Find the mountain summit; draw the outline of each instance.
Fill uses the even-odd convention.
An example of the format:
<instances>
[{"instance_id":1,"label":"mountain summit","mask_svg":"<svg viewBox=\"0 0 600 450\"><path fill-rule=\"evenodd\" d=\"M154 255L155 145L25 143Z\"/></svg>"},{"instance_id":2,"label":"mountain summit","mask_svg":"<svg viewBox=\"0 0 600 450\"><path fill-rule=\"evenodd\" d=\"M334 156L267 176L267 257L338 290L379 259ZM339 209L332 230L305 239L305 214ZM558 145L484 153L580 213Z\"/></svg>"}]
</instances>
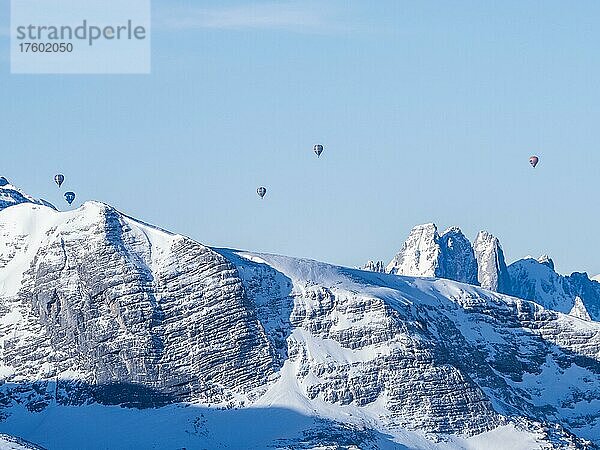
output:
<instances>
[{"instance_id":1,"label":"mountain summit","mask_svg":"<svg viewBox=\"0 0 600 450\"><path fill-rule=\"evenodd\" d=\"M486 231L480 231L472 245L463 234L458 227L453 227L438 235L436 224L430 223L414 227L401 249L385 269L389 273L411 276L444 278L480 286L486 289L533 301L548 308L567 313L585 308L586 314L578 315L585 318L587 313L594 320L600 320L600 283L590 279L586 273L574 273L568 276L561 275L556 272L554 262L548 255L543 255L537 260L529 257L515 262L507 266L502 248L498 239Z\"/></svg>"},{"instance_id":2,"label":"mountain summit","mask_svg":"<svg viewBox=\"0 0 600 450\"><path fill-rule=\"evenodd\" d=\"M477 264L471 244L458 227L450 228L439 235L435 224L430 223L417 226L412 230L408 238L399 252L386 268L387 273L424 277L434 277L445 278L472 284L477 284Z\"/></svg>"},{"instance_id":3,"label":"mountain summit","mask_svg":"<svg viewBox=\"0 0 600 450\"><path fill-rule=\"evenodd\" d=\"M55 209L54 206L44 200L39 200L25 193L18 188L14 186L4 177L0 176L0 210L4 209L10 206L13 206L18 204L27 203L42 205Z\"/></svg>"},{"instance_id":4,"label":"mountain summit","mask_svg":"<svg viewBox=\"0 0 600 450\"><path fill-rule=\"evenodd\" d=\"M498 292L506 293L510 291L510 278L506 264L504 254L499 241L496 237L485 231L480 231L473 244L474 251L478 265L477 274L478 281L483 288Z\"/></svg>"},{"instance_id":5,"label":"mountain summit","mask_svg":"<svg viewBox=\"0 0 600 450\"><path fill-rule=\"evenodd\" d=\"M527 300L506 296L475 286L478 267L498 267L499 247L494 239L482 238L477 251L489 261L481 265L459 229L453 228L439 235L431 224L415 229L394 267L434 278L409 277L340 267L309 260L210 247L128 217L107 204L91 202L67 213L27 201L0 210L0 419L4 431L49 448L86 448L90 433L100 437L103 448L148 448L146 438L157 448L353 448L376 449L435 448L443 440L444 449L476 448L483 449L587 448L600 440L600 357L598 350L599 323L588 320L580 302L570 316ZM440 275L462 278L472 284L443 279Z\"/></svg>"}]
</instances>

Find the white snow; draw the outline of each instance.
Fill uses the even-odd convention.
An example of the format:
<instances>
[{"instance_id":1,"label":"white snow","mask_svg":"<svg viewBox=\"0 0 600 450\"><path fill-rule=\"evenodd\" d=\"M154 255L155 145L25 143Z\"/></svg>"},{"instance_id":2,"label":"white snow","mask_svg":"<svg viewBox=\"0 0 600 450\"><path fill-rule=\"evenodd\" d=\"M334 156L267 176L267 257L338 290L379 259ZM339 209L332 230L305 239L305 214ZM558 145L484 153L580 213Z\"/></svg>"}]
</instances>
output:
<instances>
[{"instance_id":1,"label":"white snow","mask_svg":"<svg viewBox=\"0 0 600 450\"><path fill-rule=\"evenodd\" d=\"M482 450L486 449L495 450L534 450L546 448L541 442L541 434L527 432L517 429L512 423L510 425L499 427L491 431L461 441L456 438L455 443L464 445L464 450Z\"/></svg>"},{"instance_id":2,"label":"white snow","mask_svg":"<svg viewBox=\"0 0 600 450\"><path fill-rule=\"evenodd\" d=\"M31 262L40 246L51 238L53 230L60 224L79 217L77 211L58 212L48 207L28 203L24 203L0 210L0 258L8 261L0 273L0 296L14 296L20 288L23 274L30 266Z\"/></svg>"},{"instance_id":3,"label":"white snow","mask_svg":"<svg viewBox=\"0 0 600 450\"><path fill-rule=\"evenodd\" d=\"M26 442L19 438L12 436L0 433L0 450L29 450L36 449L36 447L30 445Z\"/></svg>"},{"instance_id":4,"label":"white snow","mask_svg":"<svg viewBox=\"0 0 600 450\"><path fill-rule=\"evenodd\" d=\"M319 382L317 375L311 372L301 380L298 376L301 360L286 360L278 374L249 407L236 410L223 410L197 405L179 405L156 409L140 410L101 406L65 407L53 404L39 413L31 413L19 406L10 409L10 416L0 426L1 430L50 448L86 448L92 442L95 448L127 449L132 448L225 448L264 449L280 439L299 438L307 428L331 425L332 421L368 426L381 432L378 437L380 448L443 449L541 449L541 435L524 431L512 424L469 438L453 436L442 442L433 443L426 435L402 429L390 429L384 419L389 413L384 392L375 401L365 406L335 404L307 397L307 387ZM421 305L433 306L452 320L469 343L490 348L507 344L507 335L468 312L469 308L494 306L511 314L524 301L448 280L405 277L345 268L304 259L229 250L243 259L271 267L291 280L291 294L309 313L320 307L311 295L326 288L338 298L374 304L380 303L399 310ZM90 201L78 209L60 213L48 207L27 203L0 210L0 261L7 262L0 273L0 296L9 309L0 319L0 332L26 336L27 332L20 329L25 313L16 305L9 304L21 287L23 273L29 269L38 249L72 227L85 228L96 224L107 205ZM561 369L552 358L548 358L539 374L526 375L521 382L512 382L514 387L527 389L533 393L531 403L542 406L566 404L560 411L567 418L600 410L598 402L578 403L571 409L569 402L594 376L589 370L577 366ZM289 343L300 343L311 361L325 364L329 361L349 364L367 362L392 353L402 342L403 336L396 336L394 341L353 350L341 346L337 341L321 338L302 328L294 328L287 338ZM128 217L121 216L144 243L135 253L153 270L181 237ZM568 339L568 330L577 329L592 342L600 337L600 324L590 321L584 308L571 311L575 317L559 314L555 322L560 332L552 343L559 345L561 339ZM385 315L375 307L353 317L333 311L331 331L385 327ZM8 364L0 366L0 381L13 376L14 369ZM60 379L82 379L85 374L74 370L59 374ZM53 371L47 364L36 367L38 377L43 378ZM242 262L238 267L241 277L251 276ZM428 269L432 259L426 256L418 265ZM430 248L418 235L418 248ZM592 424L585 432L599 434ZM528 350L524 345L517 350L525 356ZM5 341L0 341L1 352Z\"/></svg>"},{"instance_id":5,"label":"white snow","mask_svg":"<svg viewBox=\"0 0 600 450\"><path fill-rule=\"evenodd\" d=\"M583 320L592 320L582 300L579 296L576 296L573 307L568 314L579 318Z\"/></svg>"},{"instance_id":6,"label":"white snow","mask_svg":"<svg viewBox=\"0 0 600 450\"><path fill-rule=\"evenodd\" d=\"M38 414L32 414L20 407L11 408L11 415L2 425L2 430L21 437L49 449L82 449L86 448L120 450L155 449L209 449L262 450L272 447L274 443L301 438L304 431L311 429L326 429L332 423L288 407L278 407L277 401L269 407L257 407L228 410L187 405L177 405L154 409L141 410L95 405L76 407L52 406ZM424 435L406 430L397 430L394 438L387 434L377 436L377 447L382 450L403 450L407 449L424 450L488 450L541 450L540 437L537 433L523 431L511 424L470 438L448 437L445 441L433 442ZM348 409L343 413L338 413L339 418L347 423L360 422L354 416L354 411ZM282 394L278 401L293 404L295 399ZM2 447L0 439L0 448L21 450L29 447Z\"/></svg>"}]
</instances>

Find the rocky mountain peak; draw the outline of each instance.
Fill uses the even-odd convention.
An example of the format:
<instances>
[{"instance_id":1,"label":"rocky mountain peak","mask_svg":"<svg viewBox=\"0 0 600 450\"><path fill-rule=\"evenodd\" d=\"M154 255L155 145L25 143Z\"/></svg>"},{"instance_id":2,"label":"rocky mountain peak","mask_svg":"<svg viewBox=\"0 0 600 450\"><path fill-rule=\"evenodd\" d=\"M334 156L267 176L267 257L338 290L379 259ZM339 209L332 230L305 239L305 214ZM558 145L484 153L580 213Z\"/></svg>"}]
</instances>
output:
<instances>
[{"instance_id":1,"label":"rocky mountain peak","mask_svg":"<svg viewBox=\"0 0 600 450\"><path fill-rule=\"evenodd\" d=\"M41 199L37 199L27 194L20 189L10 183L6 177L0 177L0 211L8 207L24 203L30 203L47 206L53 209L57 209L47 201Z\"/></svg>"},{"instance_id":2,"label":"rocky mountain peak","mask_svg":"<svg viewBox=\"0 0 600 450\"><path fill-rule=\"evenodd\" d=\"M499 241L496 237L486 231L480 231L475 240L473 247L478 267L478 281L483 288L499 292L507 292L510 286L510 280L503 251Z\"/></svg>"},{"instance_id":3,"label":"rocky mountain peak","mask_svg":"<svg viewBox=\"0 0 600 450\"><path fill-rule=\"evenodd\" d=\"M384 273L385 271L385 266L384 262L380 260L378 261L369 260L364 266L360 267L361 270L364 270L373 272Z\"/></svg>"},{"instance_id":4,"label":"rocky mountain peak","mask_svg":"<svg viewBox=\"0 0 600 450\"><path fill-rule=\"evenodd\" d=\"M445 231L440 237L438 243L441 249L440 276L444 278L463 282L474 285L478 284L478 268L473 249L470 242L458 227L451 227Z\"/></svg>"},{"instance_id":5,"label":"rocky mountain peak","mask_svg":"<svg viewBox=\"0 0 600 450\"><path fill-rule=\"evenodd\" d=\"M589 316L594 320L600 319L600 284L590 279L586 273L574 273L566 277L556 272L553 260L547 254L537 258L527 257L507 266L502 248L498 238L486 231L480 231L472 245L457 226L449 228L440 234L436 225L432 223L415 226L398 253L386 268L386 272L405 276L444 278L482 287L489 290L512 295L516 297L533 301L547 308L569 314L572 310L574 315L583 318ZM364 267L366 270L377 271L381 269L374 265Z\"/></svg>"},{"instance_id":6,"label":"rocky mountain peak","mask_svg":"<svg viewBox=\"0 0 600 450\"><path fill-rule=\"evenodd\" d=\"M436 225L431 223L414 226L407 239L398 253L386 268L386 272L402 275L425 277L434 277L439 276L439 265L440 247L438 242L440 237Z\"/></svg>"},{"instance_id":7,"label":"rocky mountain peak","mask_svg":"<svg viewBox=\"0 0 600 450\"><path fill-rule=\"evenodd\" d=\"M447 228L440 236L436 225L432 223L415 226L409 235L402 248L386 268L387 272L396 274L421 277L440 277L477 285L477 265L471 244L458 227Z\"/></svg>"},{"instance_id":8,"label":"rocky mountain peak","mask_svg":"<svg viewBox=\"0 0 600 450\"><path fill-rule=\"evenodd\" d=\"M546 253L538 258L538 262L541 264L545 265L554 271L555 270L555 266L553 261Z\"/></svg>"},{"instance_id":9,"label":"rocky mountain peak","mask_svg":"<svg viewBox=\"0 0 600 450\"><path fill-rule=\"evenodd\" d=\"M544 307L565 313L570 313L574 307L577 311L577 297L581 301L587 313L595 320L600 319L600 284L590 280L586 273L575 272L570 275L562 275L556 272L552 260L547 257L543 257L538 260L531 258L523 259L515 262L508 267L511 283L510 294L516 297L534 301Z\"/></svg>"}]
</instances>

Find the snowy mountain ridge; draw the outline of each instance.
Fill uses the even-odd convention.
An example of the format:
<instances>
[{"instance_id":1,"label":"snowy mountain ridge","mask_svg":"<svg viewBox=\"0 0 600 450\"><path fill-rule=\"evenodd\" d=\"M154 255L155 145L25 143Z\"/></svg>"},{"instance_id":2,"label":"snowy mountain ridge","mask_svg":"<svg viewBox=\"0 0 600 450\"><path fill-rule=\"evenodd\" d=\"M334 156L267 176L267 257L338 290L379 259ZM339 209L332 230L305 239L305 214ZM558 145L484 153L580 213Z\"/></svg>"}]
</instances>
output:
<instances>
[{"instance_id":1,"label":"snowy mountain ridge","mask_svg":"<svg viewBox=\"0 0 600 450\"><path fill-rule=\"evenodd\" d=\"M537 302L545 307L565 313L569 313L577 305L576 311L583 309L593 320L600 320L600 283L589 278L587 274L576 272L568 276L559 274L555 271L554 262L546 254L537 259L529 257L519 260L507 266L499 240L488 232L480 231L472 245L456 226L439 235L435 224L426 224L414 227L398 253L386 268L386 272L402 275L422 277L439 277L481 286L490 290ZM452 236L445 240L443 236Z\"/></svg>"},{"instance_id":2,"label":"snowy mountain ridge","mask_svg":"<svg viewBox=\"0 0 600 450\"><path fill-rule=\"evenodd\" d=\"M414 227L402 249L385 269L389 273L423 277L435 277L446 278L471 284L477 284L477 264L471 244L462 233L458 227L451 227L439 235L436 224L431 223Z\"/></svg>"},{"instance_id":3,"label":"snowy mountain ridge","mask_svg":"<svg viewBox=\"0 0 600 450\"><path fill-rule=\"evenodd\" d=\"M549 310L535 303L444 278L419 278L346 268L308 260L209 247L130 218L106 204L90 201L74 211L62 212L27 201L0 210L0 430L50 448L83 448L95 428L111 427L94 435L100 448L282 448L447 449L470 448L592 448L600 443L600 323L586 320L581 304L572 315ZM468 260L474 268L480 267L455 228L439 236L423 229L421 268L429 266L462 278L465 272L449 263ZM244 446L239 442L224 423L232 422L242 431ZM110 430L118 428L130 423L127 443ZM435 261L427 257L438 250L448 253ZM78 422L73 428L73 417L96 417ZM438 247L428 254L427 239ZM498 258L495 247L484 253Z\"/></svg>"},{"instance_id":4,"label":"snowy mountain ridge","mask_svg":"<svg viewBox=\"0 0 600 450\"><path fill-rule=\"evenodd\" d=\"M0 210L15 205L23 203L29 203L43 205L55 209L54 206L44 200L35 198L27 194L18 188L10 184L10 182L4 177L0 177Z\"/></svg>"}]
</instances>

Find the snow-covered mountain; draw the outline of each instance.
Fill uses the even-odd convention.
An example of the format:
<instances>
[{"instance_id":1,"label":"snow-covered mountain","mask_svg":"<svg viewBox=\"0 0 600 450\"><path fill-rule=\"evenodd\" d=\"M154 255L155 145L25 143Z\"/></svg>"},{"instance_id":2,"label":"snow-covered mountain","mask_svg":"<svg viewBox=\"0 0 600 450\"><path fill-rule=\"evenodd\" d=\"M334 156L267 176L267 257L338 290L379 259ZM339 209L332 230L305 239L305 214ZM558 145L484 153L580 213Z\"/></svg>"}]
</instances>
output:
<instances>
[{"instance_id":1,"label":"snow-covered mountain","mask_svg":"<svg viewBox=\"0 0 600 450\"><path fill-rule=\"evenodd\" d=\"M15 205L23 203L29 203L43 205L55 209L54 206L44 200L37 199L25 193L18 188L10 184L10 182L4 177L0 177L0 210Z\"/></svg>"},{"instance_id":2,"label":"snow-covered mountain","mask_svg":"<svg viewBox=\"0 0 600 450\"><path fill-rule=\"evenodd\" d=\"M530 258L520 260L512 264L508 268L511 280L511 286L510 293L515 296L534 301L550 309L566 313L572 310L576 305L576 299L579 299L577 309L584 309L595 320L600 320L600 283L589 279L588 274L575 272L569 276L560 275L555 270L553 261L545 255L537 260Z\"/></svg>"},{"instance_id":3,"label":"snow-covered mountain","mask_svg":"<svg viewBox=\"0 0 600 450\"><path fill-rule=\"evenodd\" d=\"M459 230L453 228L439 236L432 226L413 234L417 252L409 249L397 261L399 267L411 267L433 277L441 273L469 280L470 284L439 278L417 278L345 268L307 260L208 247L128 217L106 204L90 201L74 211L59 212L47 206L26 201L0 210L0 430L50 448L242 448L481 449L590 448L600 443L600 323L582 319L582 308L570 315L475 286L478 266L475 253ZM492 238L489 250L478 250L490 261L499 256Z\"/></svg>"},{"instance_id":4,"label":"snow-covered mountain","mask_svg":"<svg viewBox=\"0 0 600 450\"><path fill-rule=\"evenodd\" d=\"M390 273L421 277L436 277L445 278L472 284L477 284L477 264L472 246L468 240L457 227L453 227L439 234L435 224L431 223L415 227L399 252L385 270Z\"/></svg>"},{"instance_id":5,"label":"snow-covered mountain","mask_svg":"<svg viewBox=\"0 0 600 450\"><path fill-rule=\"evenodd\" d=\"M386 272L407 276L444 278L476 285L498 292L509 293L511 283L502 248L498 239L486 231L481 231L477 236L473 244L467 239L458 227L451 227L440 235L435 224L429 223L414 227L400 250L386 268ZM365 265L365 269L371 269Z\"/></svg>"},{"instance_id":6,"label":"snow-covered mountain","mask_svg":"<svg viewBox=\"0 0 600 450\"><path fill-rule=\"evenodd\" d=\"M398 253L386 268L387 272L401 275L444 278L480 286L486 289L533 301L547 308L562 312L579 311L579 317L584 317L588 314L593 320L600 320L600 283L590 279L586 273L575 272L569 276L560 275L555 271L554 262L546 254L537 260L529 257L515 262L507 267L502 248L498 239L486 231L480 231L472 245L457 227L452 227L441 235L437 234L437 227L433 224L424 224L414 228ZM365 270L370 270L370 266L365 266Z\"/></svg>"},{"instance_id":7,"label":"snow-covered mountain","mask_svg":"<svg viewBox=\"0 0 600 450\"><path fill-rule=\"evenodd\" d=\"M483 288L498 292L505 293L510 292L511 281L506 264L504 254L499 241L496 237L485 231L480 231L473 244L474 253L478 264L477 273L478 282Z\"/></svg>"},{"instance_id":8,"label":"snow-covered mountain","mask_svg":"<svg viewBox=\"0 0 600 450\"><path fill-rule=\"evenodd\" d=\"M373 272L384 273L386 272L386 267L384 262L380 260L376 261L370 260L363 266L358 268L360 269Z\"/></svg>"},{"instance_id":9,"label":"snow-covered mountain","mask_svg":"<svg viewBox=\"0 0 600 450\"><path fill-rule=\"evenodd\" d=\"M43 448L36 445L28 442L20 438L4 434L0 434L0 450L44 450Z\"/></svg>"}]
</instances>

